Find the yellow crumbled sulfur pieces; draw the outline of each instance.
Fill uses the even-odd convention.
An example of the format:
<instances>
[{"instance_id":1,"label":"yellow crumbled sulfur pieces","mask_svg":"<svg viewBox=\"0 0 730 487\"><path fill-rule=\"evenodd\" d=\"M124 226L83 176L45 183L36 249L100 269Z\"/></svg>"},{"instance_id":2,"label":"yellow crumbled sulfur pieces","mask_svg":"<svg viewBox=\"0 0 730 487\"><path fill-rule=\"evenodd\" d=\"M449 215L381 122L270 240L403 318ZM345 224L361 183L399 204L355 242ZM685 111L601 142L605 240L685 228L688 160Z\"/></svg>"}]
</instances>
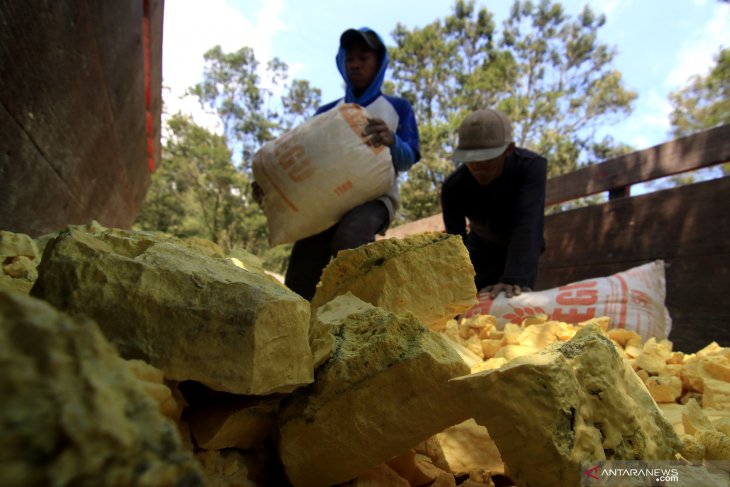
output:
<instances>
[{"instance_id":1,"label":"yellow crumbled sulfur pieces","mask_svg":"<svg viewBox=\"0 0 730 487\"><path fill-rule=\"evenodd\" d=\"M683 443L682 449L678 452L686 459L692 461L700 461L704 459L706 451L704 444L692 435L685 434L680 436Z\"/></svg>"},{"instance_id":2,"label":"yellow crumbled sulfur pieces","mask_svg":"<svg viewBox=\"0 0 730 487\"><path fill-rule=\"evenodd\" d=\"M551 320L544 314L525 317L520 323L508 323L501 329L497 328L495 316L484 315L450 320L443 332L455 343L470 350L475 358L469 363L472 374L503 367L515 358L544 350L571 339L581 328L590 323L598 326L623 352L639 378L644 383L655 402L664 408L665 414L677 416L673 423L683 442L681 457L691 461L712 460L730 460L730 365L730 348L725 348L713 342L692 355L674 350L671 341L652 338L644 342L637 332L620 327L611 329L608 317L601 317L575 324Z\"/></svg>"}]
</instances>

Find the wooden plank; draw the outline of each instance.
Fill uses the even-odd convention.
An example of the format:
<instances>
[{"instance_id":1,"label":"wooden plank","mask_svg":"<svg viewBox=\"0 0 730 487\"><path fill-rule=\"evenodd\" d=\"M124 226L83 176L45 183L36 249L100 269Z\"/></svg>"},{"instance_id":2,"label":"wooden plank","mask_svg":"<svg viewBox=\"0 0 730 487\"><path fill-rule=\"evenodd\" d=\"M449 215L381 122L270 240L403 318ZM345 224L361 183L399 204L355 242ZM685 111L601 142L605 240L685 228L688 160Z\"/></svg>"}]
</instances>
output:
<instances>
[{"instance_id":1,"label":"wooden plank","mask_svg":"<svg viewBox=\"0 0 730 487\"><path fill-rule=\"evenodd\" d=\"M594 262L599 255L603 262L633 262L651 259L658 254L667 256L691 253L713 254L727 251L727 243L730 239L730 216L725 210L728 206L727 198L730 193L730 178L726 177L665 190L630 198L623 198L600 204L546 216L546 229L547 249L541 264L561 262L566 266L579 266ZM386 235L400 237L422 231L440 231L444 227L439 214L390 229ZM672 238L656 238L668 232L672 233Z\"/></svg>"},{"instance_id":2,"label":"wooden plank","mask_svg":"<svg viewBox=\"0 0 730 487\"><path fill-rule=\"evenodd\" d=\"M593 165L587 166L570 173L547 180L546 206L552 205L606 191L610 191L638 183L730 161L730 125L726 125L715 128Z\"/></svg>"},{"instance_id":3,"label":"wooden plank","mask_svg":"<svg viewBox=\"0 0 730 487\"><path fill-rule=\"evenodd\" d=\"M730 192L730 176L634 197L615 200L600 204L547 216L545 226L546 250L541 260L541 267L579 267L587 265L644 261L656 259L694 255L717 255L729 252L730 232L730 215L727 211Z\"/></svg>"},{"instance_id":4,"label":"wooden plank","mask_svg":"<svg viewBox=\"0 0 730 487\"><path fill-rule=\"evenodd\" d=\"M117 226L129 227L134 221L141 199L137 187L141 186L146 189L147 185L139 182L149 178L149 173L146 154L146 134L145 87L142 38L143 6L141 1L131 3L113 2L92 2L90 6L96 55L100 59L101 76L104 81L101 92L108 102L111 113L111 129L118 151L118 166L115 189L124 202L123 207L129 210L122 215L117 208L107 207L99 218L115 219Z\"/></svg>"},{"instance_id":5,"label":"wooden plank","mask_svg":"<svg viewBox=\"0 0 730 487\"><path fill-rule=\"evenodd\" d=\"M51 166L45 156L27 135L23 129L9 114L4 106L0 103L0 179L0 229L20 233L29 233L35 236L41 234L44 228L52 228L60 221L75 223L72 211L78 204L73 193L59 175ZM43 208L31 214L26 210L30 208ZM53 192L47 189L54 188Z\"/></svg>"},{"instance_id":6,"label":"wooden plank","mask_svg":"<svg viewBox=\"0 0 730 487\"><path fill-rule=\"evenodd\" d=\"M88 191L83 190L85 180L91 179L84 166L84 152L88 150L89 137L73 129L81 124L85 128L102 123L103 110L98 107L94 88L100 84L94 79L90 65L93 61L81 47L88 38L89 21L83 15L86 5L70 2L47 3L44 8L37 9L19 2L5 2L1 8L10 36L2 38L3 58L11 59L7 70L3 69L4 80L1 97L10 114L45 155L48 162L77 196L80 205L89 206Z\"/></svg>"},{"instance_id":7,"label":"wooden plank","mask_svg":"<svg viewBox=\"0 0 730 487\"><path fill-rule=\"evenodd\" d=\"M13 173L28 174L48 171L55 174L66 188L45 187L44 192L57 193L56 204L68 208L65 219L59 220L51 227L48 220L35 219L35 215L49 211L47 206L37 205L3 208L6 213L25 215L25 233L38 234L57 229L69 223L84 223L93 218L108 226L130 226L149 181L146 156L146 127L143 78L140 73L142 64L139 34L141 27L141 2L96 2L85 0L28 4L19 0L0 0L0 67L3 73L3 83L0 89L0 103L40 156L13 160L14 164L24 166ZM27 143L15 136L6 143L13 154L27 154L18 144ZM25 200L23 196L13 196L14 201ZM51 175L43 174L39 179L50 179Z\"/></svg>"},{"instance_id":8,"label":"wooden plank","mask_svg":"<svg viewBox=\"0 0 730 487\"><path fill-rule=\"evenodd\" d=\"M151 27L150 54L151 75L150 79L151 99L151 105L153 120L154 160L157 167L161 162L161 124L162 102L162 57L163 35L164 0L150 0L150 23Z\"/></svg>"},{"instance_id":9,"label":"wooden plank","mask_svg":"<svg viewBox=\"0 0 730 487\"><path fill-rule=\"evenodd\" d=\"M667 306L674 323L670 337L679 351L693 352L714 340L724 346L730 346L730 302L726 298L726 283L730 281L730 216L727 211L730 194L730 178L722 178L629 198L546 216L546 233L547 249L540 262L537 289L547 289L590 278L608 276L653 260L662 259L669 265L666 272ZM387 236L401 237L409 234L442 229L441 215L434 216L389 230Z\"/></svg>"},{"instance_id":10,"label":"wooden plank","mask_svg":"<svg viewBox=\"0 0 730 487\"><path fill-rule=\"evenodd\" d=\"M613 193L612 200L628 196L630 185L721 163L730 161L730 124L719 127L597 164L585 167L568 174L548 179L546 191L546 207L563 202L605 191ZM401 237L427 230L443 231L443 223L439 225L438 220L442 218L440 213L417 221L410 222L388 230L385 237Z\"/></svg>"},{"instance_id":11,"label":"wooden plank","mask_svg":"<svg viewBox=\"0 0 730 487\"><path fill-rule=\"evenodd\" d=\"M97 132L99 126L105 126L104 109L99 106L95 88L101 84L93 76L93 60L82 46L88 41L89 19L84 16L85 4L70 2L47 3L44 8L37 8L18 2L4 2L1 10L6 17L3 24L9 26L10 37L2 39L3 59L7 56L13 60L9 70L4 70L4 82L1 97L11 116L45 156L50 166L65 182L77 199L79 206L70 213L72 219L83 207L95 212L102 206L89 199L89 189L97 178L87 156L94 138L90 133L80 133L76 128ZM18 209L30 216L45 209L32 207ZM60 204L73 204L70 200Z\"/></svg>"},{"instance_id":12,"label":"wooden plank","mask_svg":"<svg viewBox=\"0 0 730 487\"><path fill-rule=\"evenodd\" d=\"M688 353L694 353L700 350L714 341L723 347L730 347L730 338L728 335L728 324L727 317L722 317L718 319L709 319L705 317L691 316L684 318L678 313L673 314L675 322L672 331L669 336L669 340L673 343L673 350Z\"/></svg>"},{"instance_id":13,"label":"wooden plank","mask_svg":"<svg viewBox=\"0 0 730 487\"><path fill-rule=\"evenodd\" d=\"M673 343L676 350L693 353L714 341L724 347L730 347L730 317L728 311L726 292L722 292L720 283L728 281L728 269L730 269L730 260L726 255L721 258L714 257L705 259L701 257L670 262L667 278L667 305L673 324L669 338Z\"/></svg>"},{"instance_id":14,"label":"wooden plank","mask_svg":"<svg viewBox=\"0 0 730 487\"><path fill-rule=\"evenodd\" d=\"M674 323L670 337L679 351L692 352L714 340L724 346L730 346L730 302L726 298L726 283L730 281L730 218L727 214L730 178L722 178L576 210L548 216L546 220L547 249L540 262L536 289L547 289L590 278L607 276L660 258L668 264L666 271L667 306Z\"/></svg>"}]
</instances>

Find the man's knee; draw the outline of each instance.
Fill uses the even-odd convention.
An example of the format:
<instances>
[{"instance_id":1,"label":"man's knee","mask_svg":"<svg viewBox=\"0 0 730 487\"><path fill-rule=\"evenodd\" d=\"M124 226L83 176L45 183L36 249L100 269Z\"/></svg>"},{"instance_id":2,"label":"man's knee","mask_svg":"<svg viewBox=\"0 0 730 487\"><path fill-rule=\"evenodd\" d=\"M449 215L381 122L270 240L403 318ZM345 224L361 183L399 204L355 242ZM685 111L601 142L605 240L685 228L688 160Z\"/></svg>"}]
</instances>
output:
<instances>
[{"instance_id":1,"label":"man's knee","mask_svg":"<svg viewBox=\"0 0 730 487\"><path fill-rule=\"evenodd\" d=\"M338 225L332 243L331 248L333 257L339 250L354 248L374 241L377 233L383 231L387 226L389 222L389 214L386 206L380 200L375 200L356 207L345 215Z\"/></svg>"}]
</instances>

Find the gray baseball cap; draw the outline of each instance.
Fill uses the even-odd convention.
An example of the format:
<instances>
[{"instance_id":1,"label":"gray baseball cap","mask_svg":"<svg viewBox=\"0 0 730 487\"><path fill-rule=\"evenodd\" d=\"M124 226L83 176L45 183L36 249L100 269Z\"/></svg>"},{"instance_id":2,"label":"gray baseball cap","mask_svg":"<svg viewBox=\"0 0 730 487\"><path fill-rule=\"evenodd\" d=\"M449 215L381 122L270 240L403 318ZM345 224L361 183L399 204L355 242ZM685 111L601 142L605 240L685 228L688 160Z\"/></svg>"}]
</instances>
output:
<instances>
[{"instance_id":1,"label":"gray baseball cap","mask_svg":"<svg viewBox=\"0 0 730 487\"><path fill-rule=\"evenodd\" d=\"M340 41L340 46L347 51L354 43L363 43L373 50L379 53L385 50L384 46L374 31L368 30L363 31L354 29L348 29L341 34Z\"/></svg>"},{"instance_id":2,"label":"gray baseball cap","mask_svg":"<svg viewBox=\"0 0 730 487\"><path fill-rule=\"evenodd\" d=\"M490 160L502 155L512 141L512 128L509 120L502 112L492 109L484 109L473 112L464 119L459 129L458 136L458 145L452 156L452 160L456 162L472 162Z\"/></svg>"}]
</instances>

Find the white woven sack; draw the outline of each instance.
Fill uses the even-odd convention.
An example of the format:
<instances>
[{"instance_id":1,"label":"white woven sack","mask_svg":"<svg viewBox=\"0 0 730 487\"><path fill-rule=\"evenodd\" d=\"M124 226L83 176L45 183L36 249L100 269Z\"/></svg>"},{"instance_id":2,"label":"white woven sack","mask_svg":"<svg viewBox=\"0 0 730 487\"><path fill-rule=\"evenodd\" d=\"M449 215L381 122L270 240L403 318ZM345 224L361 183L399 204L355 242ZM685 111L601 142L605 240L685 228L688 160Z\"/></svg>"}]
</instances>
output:
<instances>
[{"instance_id":1,"label":"white woven sack","mask_svg":"<svg viewBox=\"0 0 730 487\"><path fill-rule=\"evenodd\" d=\"M486 292L478 292L478 304L463 314L468 317L480 314L488 314L497 317L497 326L501 329L507 322L520 323L526 316L543 313L553 320L577 324L595 317L608 316L610 328L623 328L637 332L645 340L652 337L659 339L667 338L671 330L671 319L665 305L666 287L664 261L658 260L610 276L584 280L556 288L534 292L528 292L508 299L502 292L493 301Z\"/></svg>"},{"instance_id":2,"label":"white woven sack","mask_svg":"<svg viewBox=\"0 0 730 487\"><path fill-rule=\"evenodd\" d=\"M393 187L395 176L389 149L385 146L375 147L367 145L364 130L368 122L368 114L362 107L352 104L343 104L311 119L275 140L267 143L255 154L253 161L253 176L264 192L263 207L268 223L271 245L293 242L321 232L335 224L352 208L385 194Z\"/></svg>"}]
</instances>

